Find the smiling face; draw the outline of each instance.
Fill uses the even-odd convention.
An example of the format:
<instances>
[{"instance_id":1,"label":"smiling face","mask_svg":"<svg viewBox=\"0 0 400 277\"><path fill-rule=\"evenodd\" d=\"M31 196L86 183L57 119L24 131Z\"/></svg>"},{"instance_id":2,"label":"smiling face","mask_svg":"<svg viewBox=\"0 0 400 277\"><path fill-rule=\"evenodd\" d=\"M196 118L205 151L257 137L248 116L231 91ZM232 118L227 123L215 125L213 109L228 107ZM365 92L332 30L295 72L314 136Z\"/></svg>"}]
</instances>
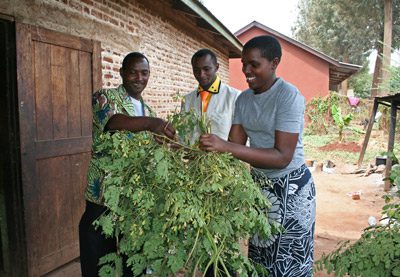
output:
<instances>
[{"instance_id":1,"label":"smiling face","mask_svg":"<svg viewBox=\"0 0 400 277\"><path fill-rule=\"evenodd\" d=\"M137 58L133 58L127 63L126 67L120 69L120 74L122 78L124 87L129 95L135 99L139 100L141 96L141 92L144 90L147 85L148 80L150 75L149 63L145 58L139 57Z\"/></svg>"},{"instance_id":2,"label":"smiling face","mask_svg":"<svg viewBox=\"0 0 400 277\"><path fill-rule=\"evenodd\" d=\"M246 80L249 86L256 94L263 92L267 90L272 86L276 79L275 71L279 63L279 58L275 58L270 61L266 58L261 55L260 49L256 48L249 48L243 50L242 57L242 72L245 74Z\"/></svg>"},{"instance_id":3,"label":"smiling face","mask_svg":"<svg viewBox=\"0 0 400 277\"><path fill-rule=\"evenodd\" d=\"M212 84L215 80L217 75L215 74L218 70L219 66L211 56L212 55L206 55L198 57L197 57L193 60L192 65L193 73L196 79L202 88L207 90Z\"/></svg>"}]
</instances>

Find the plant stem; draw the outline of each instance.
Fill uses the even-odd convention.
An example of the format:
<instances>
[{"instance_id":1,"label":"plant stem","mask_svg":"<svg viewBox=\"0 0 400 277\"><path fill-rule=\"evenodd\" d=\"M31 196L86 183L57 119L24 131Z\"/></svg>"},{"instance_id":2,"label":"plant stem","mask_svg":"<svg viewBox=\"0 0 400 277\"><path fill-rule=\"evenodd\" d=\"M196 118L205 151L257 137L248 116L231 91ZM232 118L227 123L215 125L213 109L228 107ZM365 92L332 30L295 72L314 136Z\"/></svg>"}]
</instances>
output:
<instances>
[{"instance_id":1,"label":"plant stem","mask_svg":"<svg viewBox=\"0 0 400 277\"><path fill-rule=\"evenodd\" d=\"M188 263L197 245L198 240L200 232L201 229L198 229L195 240L194 244L189 254L186 262L185 263L185 268Z\"/></svg>"}]
</instances>

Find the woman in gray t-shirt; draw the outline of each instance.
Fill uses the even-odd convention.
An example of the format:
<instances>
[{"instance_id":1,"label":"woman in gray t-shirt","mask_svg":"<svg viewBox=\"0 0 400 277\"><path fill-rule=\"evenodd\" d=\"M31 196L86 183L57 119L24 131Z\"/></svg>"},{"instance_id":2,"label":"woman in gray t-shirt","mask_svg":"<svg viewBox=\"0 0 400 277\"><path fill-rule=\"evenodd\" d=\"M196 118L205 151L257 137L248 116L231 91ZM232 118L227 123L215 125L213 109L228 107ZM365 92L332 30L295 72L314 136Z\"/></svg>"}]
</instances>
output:
<instances>
[{"instance_id":1,"label":"woman in gray t-shirt","mask_svg":"<svg viewBox=\"0 0 400 277\"><path fill-rule=\"evenodd\" d=\"M310 172L304 163L304 154L302 142L302 136L304 121L305 100L297 88L281 79L276 77L275 72L281 57L281 48L279 42L273 36L260 36L252 39L244 45L242 55L243 72L250 88L241 93L236 102L235 112L228 142L214 135L203 135L200 140L200 145L203 150L209 151L230 152L237 158L249 163L252 167L252 174L254 179L260 186L264 194L273 205L268 214L270 220L275 220L285 228L282 233L273 235L268 241L260 239L256 234L249 242L249 257L254 261L264 266L270 272L270 276L293 276L300 277L312 276L313 256L313 242L315 219L315 189L313 180ZM250 145L246 146L248 138Z\"/></svg>"}]
</instances>

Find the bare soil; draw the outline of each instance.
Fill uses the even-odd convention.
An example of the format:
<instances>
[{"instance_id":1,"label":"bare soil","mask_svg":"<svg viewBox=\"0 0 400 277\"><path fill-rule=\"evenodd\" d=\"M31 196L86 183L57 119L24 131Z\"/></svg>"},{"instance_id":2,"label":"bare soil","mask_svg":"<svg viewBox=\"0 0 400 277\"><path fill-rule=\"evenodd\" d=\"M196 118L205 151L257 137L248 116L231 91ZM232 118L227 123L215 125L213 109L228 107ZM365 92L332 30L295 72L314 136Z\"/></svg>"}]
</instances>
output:
<instances>
[{"instance_id":1,"label":"bare soil","mask_svg":"<svg viewBox=\"0 0 400 277\"><path fill-rule=\"evenodd\" d=\"M328 144L318 148L319 149L323 151L335 151L335 150L339 151L354 152L360 152L361 148L361 147L358 143L354 142L350 142L344 143L337 142L335 143Z\"/></svg>"},{"instance_id":2,"label":"bare soil","mask_svg":"<svg viewBox=\"0 0 400 277\"><path fill-rule=\"evenodd\" d=\"M338 242L345 240L357 240L361 235L364 228L368 227L368 218L373 215L378 221L381 217L381 209L385 203L382 197L385 194L383 189L382 174L375 173L365 177L361 174L353 174L350 172L355 172L356 166L336 164L334 172L329 174L325 172L313 172L313 177L316 185L317 201L316 227L315 234L315 260L319 259L323 253L328 253L335 249ZM334 276L321 272L317 272L314 276L318 277L327 276ZM360 193L360 199L355 201L352 197L353 193Z\"/></svg>"}]
</instances>

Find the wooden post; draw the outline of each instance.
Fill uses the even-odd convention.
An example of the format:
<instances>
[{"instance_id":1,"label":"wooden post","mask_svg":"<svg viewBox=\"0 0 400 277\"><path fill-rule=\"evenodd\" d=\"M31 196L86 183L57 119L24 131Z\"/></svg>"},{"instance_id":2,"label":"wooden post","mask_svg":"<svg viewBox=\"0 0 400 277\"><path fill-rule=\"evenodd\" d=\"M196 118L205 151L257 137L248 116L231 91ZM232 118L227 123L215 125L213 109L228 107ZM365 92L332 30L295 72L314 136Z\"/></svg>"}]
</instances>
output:
<instances>
[{"instance_id":1,"label":"wooden post","mask_svg":"<svg viewBox=\"0 0 400 277\"><path fill-rule=\"evenodd\" d=\"M363 145L360 154L358 162L358 167L359 169L362 163L368 143L372 129L373 125L375 121L375 117L378 107L378 102L376 98L375 97L373 108L368 125L367 131L365 136L364 139Z\"/></svg>"},{"instance_id":2,"label":"wooden post","mask_svg":"<svg viewBox=\"0 0 400 277\"><path fill-rule=\"evenodd\" d=\"M383 49L382 72L382 83L386 84L388 82L390 78L390 71L391 49L392 44L393 14L393 0L384 0L384 34ZM386 94L389 92L389 88L385 85L384 91L380 90L380 94Z\"/></svg>"},{"instance_id":3,"label":"wooden post","mask_svg":"<svg viewBox=\"0 0 400 277\"><path fill-rule=\"evenodd\" d=\"M391 111L390 124L389 133L388 148L387 153L393 152L394 147L395 133L396 121L397 111L397 107L398 103L396 101L392 101L391 104ZM389 177L391 171L392 165L392 160L388 154L387 156L386 165L385 178ZM385 181L384 189L385 191L389 191L391 187L391 183L387 178Z\"/></svg>"}]
</instances>

